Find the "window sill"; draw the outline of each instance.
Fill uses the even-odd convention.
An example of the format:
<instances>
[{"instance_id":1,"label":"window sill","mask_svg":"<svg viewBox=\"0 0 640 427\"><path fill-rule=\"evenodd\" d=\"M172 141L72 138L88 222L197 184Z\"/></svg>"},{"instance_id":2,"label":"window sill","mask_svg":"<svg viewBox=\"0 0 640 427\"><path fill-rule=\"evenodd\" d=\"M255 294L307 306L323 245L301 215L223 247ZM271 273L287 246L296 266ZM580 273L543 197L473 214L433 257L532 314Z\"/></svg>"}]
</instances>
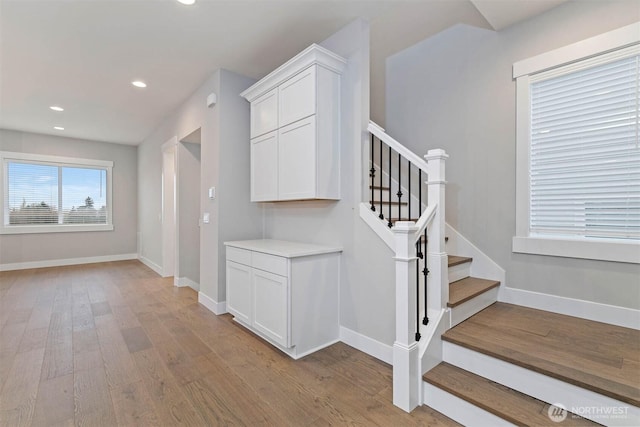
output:
<instances>
[{"instance_id":1,"label":"window sill","mask_svg":"<svg viewBox=\"0 0 640 427\"><path fill-rule=\"evenodd\" d=\"M48 233L80 232L109 231L113 231L114 227L112 224L92 224L90 225L46 225L16 226L8 226L0 227L0 234L25 234Z\"/></svg>"},{"instance_id":2,"label":"window sill","mask_svg":"<svg viewBox=\"0 0 640 427\"><path fill-rule=\"evenodd\" d=\"M574 258L598 260L629 263L640 264L640 244L637 240L591 239L585 238L581 239L577 238L528 237L514 236L512 243L513 252L531 254Z\"/></svg>"}]
</instances>

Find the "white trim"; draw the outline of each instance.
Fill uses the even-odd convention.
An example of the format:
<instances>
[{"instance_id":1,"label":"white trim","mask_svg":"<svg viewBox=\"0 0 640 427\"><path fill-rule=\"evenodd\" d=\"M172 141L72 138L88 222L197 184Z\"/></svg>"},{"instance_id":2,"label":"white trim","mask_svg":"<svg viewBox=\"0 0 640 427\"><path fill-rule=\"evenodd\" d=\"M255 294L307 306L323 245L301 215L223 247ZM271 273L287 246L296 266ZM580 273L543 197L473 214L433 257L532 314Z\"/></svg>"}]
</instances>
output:
<instances>
[{"instance_id":1,"label":"white trim","mask_svg":"<svg viewBox=\"0 0 640 427\"><path fill-rule=\"evenodd\" d=\"M107 168L113 167L114 163L113 161L98 160L82 158L77 158L57 156L36 154L17 152L12 152L0 151L0 158L5 159L50 164L58 166L91 166Z\"/></svg>"},{"instance_id":2,"label":"white trim","mask_svg":"<svg viewBox=\"0 0 640 427\"><path fill-rule=\"evenodd\" d=\"M0 271L7 271L39 268L65 266L86 264L108 262L138 259L138 255L134 253L124 254L101 256L74 258L37 261L13 263L0 264Z\"/></svg>"},{"instance_id":3,"label":"white trim","mask_svg":"<svg viewBox=\"0 0 640 427\"><path fill-rule=\"evenodd\" d=\"M114 231L113 218L113 161L55 156L38 154L0 151L0 234L25 234L71 232L85 232ZM105 189L107 224L75 224L21 225L9 225L8 215L9 215L8 199L6 194L8 185L8 168L4 166L12 160L31 163L51 165L58 168L79 166L104 170L106 175ZM58 185L58 211L59 219L63 212L62 202L60 198L62 193L62 181Z\"/></svg>"},{"instance_id":4,"label":"white trim","mask_svg":"<svg viewBox=\"0 0 640 427\"><path fill-rule=\"evenodd\" d=\"M239 95L252 102L261 95L279 85L291 77L292 77L296 70L303 70L315 64L316 64L341 75L346 67L346 59L317 44L313 44L304 50L253 85Z\"/></svg>"},{"instance_id":5,"label":"white trim","mask_svg":"<svg viewBox=\"0 0 640 427\"><path fill-rule=\"evenodd\" d=\"M424 404L432 408L463 425L470 426L484 426L501 427L514 426L511 423L471 403L452 394L429 383L423 381L423 388Z\"/></svg>"},{"instance_id":6,"label":"white trim","mask_svg":"<svg viewBox=\"0 0 640 427\"><path fill-rule=\"evenodd\" d=\"M630 25L514 63L513 68L513 76L516 80L516 231L512 241L512 252L530 254L633 263L640 263L640 243L636 240L614 239L598 239L567 236L538 236L530 235L530 182L529 178L531 137L530 108L530 82L536 78L534 74L554 68L562 67L577 61L598 61L599 59L588 59L594 56L625 48L640 43L640 21ZM629 54L625 51L618 54ZM577 63L576 67L583 66Z\"/></svg>"},{"instance_id":7,"label":"white trim","mask_svg":"<svg viewBox=\"0 0 640 427\"><path fill-rule=\"evenodd\" d=\"M0 234L4 235L17 234L27 234L50 233L82 232L109 231L113 231L115 227L111 224L59 224L57 225L15 225L0 227Z\"/></svg>"},{"instance_id":8,"label":"white trim","mask_svg":"<svg viewBox=\"0 0 640 427\"><path fill-rule=\"evenodd\" d=\"M521 253L598 260L640 264L640 243L635 240L622 240L617 241L610 239L590 239L550 237L528 237L514 236L512 240L512 251L516 253Z\"/></svg>"},{"instance_id":9,"label":"white trim","mask_svg":"<svg viewBox=\"0 0 640 427\"><path fill-rule=\"evenodd\" d=\"M640 23L639 22L568 45L527 59L516 62L513 66L513 77L516 78L522 76L539 72L551 68L565 64L608 51L617 49L640 42Z\"/></svg>"},{"instance_id":10,"label":"white trim","mask_svg":"<svg viewBox=\"0 0 640 427\"><path fill-rule=\"evenodd\" d=\"M445 234L449 239L447 243L447 252L458 256L471 257L473 260L470 265L470 276L500 281L502 288L506 283L506 271L449 224L445 222Z\"/></svg>"},{"instance_id":11,"label":"white trim","mask_svg":"<svg viewBox=\"0 0 640 427\"><path fill-rule=\"evenodd\" d=\"M159 275L162 276L162 267L145 257L141 255L138 255L138 259L144 264L155 272Z\"/></svg>"},{"instance_id":12,"label":"white trim","mask_svg":"<svg viewBox=\"0 0 640 427\"><path fill-rule=\"evenodd\" d=\"M495 287L455 307L450 310L449 328L452 328L463 321L467 319L498 301L499 287Z\"/></svg>"},{"instance_id":13,"label":"white trim","mask_svg":"<svg viewBox=\"0 0 640 427\"><path fill-rule=\"evenodd\" d=\"M499 301L576 317L619 326L636 329L640 329L640 310L598 303L590 301L574 299L553 295L506 287L502 287L499 297Z\"/></svg>"},{"instance_id":14,"label":"white trim","mask_svg":"<svg viewBox=\"0 0 640 427\"><path fill-rule=\"evenodd\" d=\"M341 325L339 331L340 340L344 343L384 362L389 364L393 364L393 347L345 327Z\"/></svg>"},{"instance_id":15,"label":"white trim","mask_svg":"<svg viewBox=\"0 0 640 427\"><path fill-rule=\"evenodd\" d=\"M383 241L392 251L395 251L395 242L393 232L389 228L385 220L381 220L370 208L371 205L361 202L359 212L361 217L369 226Z\"/></svg>"},{"instance_id":16,"label":"white trim","mask_svg":"<svg viewBox=\"0 0 640 427\"><path fill-rule=\"evenodd\" d=\"M640 408L551 377L445 341L443 345L443 357L445 361L456 366L548 403L559 403L565 406L570 412L572 407L626 407L628 418L612 418L608 419L594 418L597 414L582 413L582 417L589 418L596 422L614 426L640 425Z\"/></svg>"},{"instance_id":17,"label":"white trim","mask_svg":"<svg viewBox=\"0 0 640 427\"><path fill-rule=\"evenodd\" d=\"M423 171L423 172L428 173L428 166L426 161L422 158L414 153L389 135L385 133L384 129L370 120L367 130L381 141L394 150L403 157L408 160Z\"/></svg>"},{"instance_id":18,"label":"white trim","mask_svg":"<svg viewBox=\"0 0 640 427\"><path fill-rule=\"evenodd\" d=\"M214 300L200 291L198 294L198 302L206 308L212 312L217 315L221 315L222 314L227 313L226 301L218 302Z\"/></svg>"},{"instance_id":19,"label":"white trim","mask_svg":"<svg viewBox=\"0 0 640 427\"><path fill-rule=\"evenodd\" d=\"M200 285L194 281L186 277L174 277L174 286L179 287L189 287L195 290L195 291L199 291Z\"/></svg>"}]
</instances>

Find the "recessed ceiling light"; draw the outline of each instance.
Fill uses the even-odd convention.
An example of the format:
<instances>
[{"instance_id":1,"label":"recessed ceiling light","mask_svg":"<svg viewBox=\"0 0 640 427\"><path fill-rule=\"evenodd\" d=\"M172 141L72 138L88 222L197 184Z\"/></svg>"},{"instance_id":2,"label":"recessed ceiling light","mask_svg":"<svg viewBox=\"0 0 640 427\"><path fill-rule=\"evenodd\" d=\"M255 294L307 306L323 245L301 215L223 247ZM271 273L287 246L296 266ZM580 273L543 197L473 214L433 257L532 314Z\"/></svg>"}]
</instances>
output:
<instances>
[{"instance_id":1,"label":"recessed ceiling light","mask_svg":"<svg viewBox=\"0 0 640 427\"><path fill-rule=\"evenodd\" d=\"M49 108L54 111L60 112L64 111L64 108L63 108L59 106L53 105L54 106L50 106Z\"/></svg>"},{"instance_id":2,"label":"recessed ceiling light","mask_svg":"<svg viewBox=\"0 0 640 427\"><path fill-rule=\"evenodd\" d=\"M196 0L176 0L182 4L187 5L192 5L194 4Z\"/></svg>"},{"instance_id":3,"label":"recessed ceiling light","mask_svg":"<svg viewBox=\"0 0 640 427\"><path fill-rule=\"evenodd\" d=\"M56 126L54 126L55 131L56 130L60 130L60 131L64 130L64 127Z\"/></svg>"},{"instance_id":4,"label":"recessed ceiling light","mask_svg":"<svg viewBox=\"0 0 640 427\"><path fill-rule=\"evenodd\" d=\"M133 81L132 84L133 85L139 88L145 88L148 86L143 81L135 80L137 81Z\"/></svg>"}]
</instances>

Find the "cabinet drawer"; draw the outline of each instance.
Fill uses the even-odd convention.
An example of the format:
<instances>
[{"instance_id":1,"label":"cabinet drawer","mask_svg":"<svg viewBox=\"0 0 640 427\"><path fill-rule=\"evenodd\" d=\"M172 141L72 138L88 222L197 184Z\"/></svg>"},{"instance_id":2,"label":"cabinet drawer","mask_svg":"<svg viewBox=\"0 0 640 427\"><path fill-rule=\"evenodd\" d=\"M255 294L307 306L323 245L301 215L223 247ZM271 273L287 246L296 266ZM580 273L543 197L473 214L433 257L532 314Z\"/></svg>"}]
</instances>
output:
<instances>
[{"instance_id":1,"label":"cabinet drawer","mask_svg":"<svg viewBox=\"0 0 640 427\"><path fill-rule=\"evenodd\" d=\"M226 248L226 260L233 261L244 265L251 266L251 251L246 250L228 246Z\"/></svg>"},{"instance_id":2,"label":"cabinet drawer","mask_svg":"<svg viewBox=\"0 0 640 427\"><path fill-rule=\"evenodd\" d=\"M316 66L314 65L302 71L283 83L279 86L278 103L279 116L278 119L278 126L282 127L316 113Z\"/></svg>"},{"instance_id":3,"label":"cabinet drawer","mask_svg":"<svg viewBox=\"0 0 640 427\"><path fill-rule=\"evenodd\" d=\"M252 252L252 267L258 269L276 274L282 276L288 276L287 260L286 258L257 252Z\"/></svg>"},{"instance_id":4,"label":"cabinet drawer","mask_svg":"<svg viewBox=\"0 0 640 427\"><path fill-rule=\"evenodd\" d=\"M278 126L278 89L275 88L251 102L250 114L251 118L250 135L253 138L264 134L268 132L276 130Z\"/></svg>"}]
</instances>

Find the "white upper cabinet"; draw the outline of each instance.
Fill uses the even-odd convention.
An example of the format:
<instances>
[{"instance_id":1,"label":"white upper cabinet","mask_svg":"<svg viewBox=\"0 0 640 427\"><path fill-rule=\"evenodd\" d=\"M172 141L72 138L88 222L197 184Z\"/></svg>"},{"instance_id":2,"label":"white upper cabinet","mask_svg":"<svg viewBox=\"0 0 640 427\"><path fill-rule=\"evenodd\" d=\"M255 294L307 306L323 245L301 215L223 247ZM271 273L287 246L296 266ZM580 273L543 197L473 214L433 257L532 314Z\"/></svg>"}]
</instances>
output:
<instances>
[{"instance_id":1,"label":"white upper cabinet","mask_svg":"<svg viewBox=\"0 0 640 427\"><path fill-rule=\"evenodd\" d=\"M251 138L254 138L275 130L278 128L278 89L276 88L261 96L253 102L251 104L251 128L250 130Z\"/></svg>"},{"instance_id":2,"label":"white upper cabinet","mask_svg":"<svg viewBox=\"0 0 640 427\"><path fill-rule=\"evenodd\" d=\"M278 91L278 101L279 115L278 126L282 127L312 115L316 113L316 66L311 66L288 80L279 86Z\"/></svg>"},{"instance_id":3,"label":"white upper cabinet","mask_svg":"<svg viewBox=\"0 0 640 427\"><path fill-rule=\"evenodd\" d=\"M251 201L305 200L310 199L340 199L340 77L346 65L346 60L330 51L314 44L258 82L241 94L251 103Z\"/></svg>"}]
</instances>

